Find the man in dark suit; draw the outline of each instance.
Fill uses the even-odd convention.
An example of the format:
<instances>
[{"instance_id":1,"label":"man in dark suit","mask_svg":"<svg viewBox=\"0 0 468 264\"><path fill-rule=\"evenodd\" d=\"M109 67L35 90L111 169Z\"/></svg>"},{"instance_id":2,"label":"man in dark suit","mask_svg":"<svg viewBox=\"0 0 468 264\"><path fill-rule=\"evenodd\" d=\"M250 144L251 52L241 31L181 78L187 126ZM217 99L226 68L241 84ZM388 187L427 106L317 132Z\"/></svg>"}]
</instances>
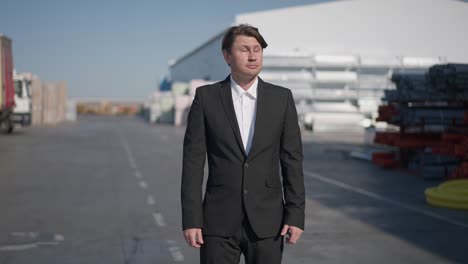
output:
<instances>
[{"instance_id":1,"label":"man in dark suit","mask_svg":"<svg viewBox=\"0 0 468 264\"><path fill-rule=\"evenodd\" d=\"M301 137L294 100L290 90L262 81L258 76L262 68L263 49L268 46L256 27L241 25L229 28L223 38L222 49L225 60L231 69L231 75L221 82L198 88L189 113L184 141L181 193L184 237L189 245L200 249L200 258L202 264L213 263L219 264L239 263L240 255L244 255L246 264L261 263L268 264L281 263L285 235L287 243L295 244L304 230L305 196L302 163L303 158ZM205 194L202 201L202 187L206 155L209 169Z\"/></svg>"}]
</instances>

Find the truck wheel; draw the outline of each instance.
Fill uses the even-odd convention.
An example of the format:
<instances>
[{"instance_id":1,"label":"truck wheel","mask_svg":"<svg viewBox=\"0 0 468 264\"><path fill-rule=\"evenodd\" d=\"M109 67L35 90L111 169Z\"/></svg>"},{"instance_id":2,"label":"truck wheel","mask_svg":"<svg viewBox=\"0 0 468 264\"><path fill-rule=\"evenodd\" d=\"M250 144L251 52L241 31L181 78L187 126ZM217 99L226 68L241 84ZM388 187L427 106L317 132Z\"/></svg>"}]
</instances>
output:
<instances>
[{"instance_id":1,"label":"truck wheel","mask_svg":"<svg viewBox=\"0 0 468 264\"><path fill-rule=\"evenodd\" d=\"M12 121L10 120L9 120L7 129L7 133L10 134L12 133L14 129L14 125Z\"/></svg>"},{"instance_id":2,"label":"truck wheel","mask_svg":"<svg viewBox=\"0 0 468 264\"><path fill-rule=\"evenodd\" d=\"M305 129L309 131L313 132L314 129L313 124L305 124Z\"/></svg>"},{"instance_id":3,"label":"truck wheel","mask_svg":"<svg viewBox=\"0 0 468 264\"><path fill-rule=\"evenodd\" d=\"M4 122L0 123L0 128L3 133L10 134L13 132L14 126L12 121L9 117L5 119Z\"/></svg>"}]
</instances>

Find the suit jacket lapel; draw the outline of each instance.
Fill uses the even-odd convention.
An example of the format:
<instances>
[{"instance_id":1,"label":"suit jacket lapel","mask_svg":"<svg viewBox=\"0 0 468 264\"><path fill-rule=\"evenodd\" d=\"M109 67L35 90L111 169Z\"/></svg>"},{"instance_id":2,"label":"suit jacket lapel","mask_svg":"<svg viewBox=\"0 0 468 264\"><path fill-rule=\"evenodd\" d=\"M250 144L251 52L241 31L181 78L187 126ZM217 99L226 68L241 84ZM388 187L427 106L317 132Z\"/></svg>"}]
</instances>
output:
<instances>
[{"instance_id":1,"label":"suit jacket lapel","mask_svg":"<svg viewBox=\"0 0 468 264\"><path fill-rule=\"evenodd\" d=\"M222 83L222 85L220 91L220 95L222 103L223 103L224 109L234 133L238 145L245 158L247 155L243 146L243 144L237 119L234 108L230 81L230 76L228 76Z\"/></svg>"},{"instance_id":2,"label":"suit jacket lapel","mask_svg":"<svg viewBox=\"0 0 468 264\"><path fill-rule=\"evenodd\" d=\"M254 133L252 141L252 145L247 159L249 161L254 157L256 149L259 141L259 137L263 135L265 129L266 123L267 109L266 94L265 87L265 83L258 76L257 98L257 102L255 122Z\"/></svg>"}]
</instances>

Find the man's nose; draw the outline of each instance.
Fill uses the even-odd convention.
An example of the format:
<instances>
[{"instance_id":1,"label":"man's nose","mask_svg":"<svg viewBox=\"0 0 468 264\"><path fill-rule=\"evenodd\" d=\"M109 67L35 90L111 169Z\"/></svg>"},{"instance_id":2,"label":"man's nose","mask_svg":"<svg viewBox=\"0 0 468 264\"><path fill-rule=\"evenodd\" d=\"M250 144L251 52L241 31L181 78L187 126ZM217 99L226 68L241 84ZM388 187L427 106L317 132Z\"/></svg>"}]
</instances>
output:
<instances>
[{"instance_id":1,"label":"man's nose","mask_svg":"<svg viewBox=\"0 0 468 264\"><path fill-rule=\"evenodd\" d=\"M255 61L256 59L256 54L253 52L249 52L249 55L248 60L251 61Z\"/></svg>"}]
</instances>

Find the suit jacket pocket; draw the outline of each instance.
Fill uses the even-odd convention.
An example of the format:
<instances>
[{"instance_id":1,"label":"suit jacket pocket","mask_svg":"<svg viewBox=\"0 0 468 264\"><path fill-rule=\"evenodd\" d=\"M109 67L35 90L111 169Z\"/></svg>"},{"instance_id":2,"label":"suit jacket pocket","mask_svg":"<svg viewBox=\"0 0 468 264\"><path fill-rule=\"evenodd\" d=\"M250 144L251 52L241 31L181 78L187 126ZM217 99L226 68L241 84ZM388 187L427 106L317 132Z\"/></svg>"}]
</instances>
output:
<instances>
[{"instance_id":1,"label":"suit jacket pocket","mask_svg":"<svg viewBox=\"0 0 468 264\"><path fill-rule=\"evenodd\" d=\"M266 181L266 186L270 188L282 188L282 184L278 174L274 174L272 175L268 175Z\"/></svg>"}]
</instances>

